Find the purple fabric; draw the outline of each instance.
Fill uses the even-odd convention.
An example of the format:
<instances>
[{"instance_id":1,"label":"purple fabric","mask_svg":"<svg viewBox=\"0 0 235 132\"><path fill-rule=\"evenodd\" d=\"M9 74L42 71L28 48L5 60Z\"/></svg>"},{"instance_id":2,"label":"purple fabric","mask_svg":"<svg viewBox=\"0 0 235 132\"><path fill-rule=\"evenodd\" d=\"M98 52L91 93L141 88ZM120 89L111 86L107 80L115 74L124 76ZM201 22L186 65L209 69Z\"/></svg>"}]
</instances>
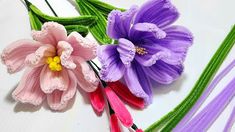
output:
<instances>
[{"instance_id":1,"label":"purple fabric","mask_svg":"<svg viewBox=\"0 0 235 132\"><path fill-rule=\"evenodd\" d=\"M235 60L233 60L221 73L217 76L216 77L211 83L208 87L203 93L202 95L197 102L192 108L173 130L175 132L180 132L181 130L184 126L193 116L200 107L202 104L210 94L211 92L220 81L221 80L222 80L224 76L225 76L234 68L235 64Z\"/></svg>"},{"instance_id":2,"label":"purple fabric","mask_svg":"<svg viewBox=\"0 0 235 132\"><path fill-rule=\"evenodd\" d=\"M233 124L234 124L235 120L235 107L234 107L232 112L227 123L226 124L225 128L224 128L223 132L230 132Z\"/></svg>"},{"instance_id":3,"label":"purple fabric","mask_svg":"<svg viewBox=\"0 0 235 132\"><path fill-rule=\"evenodd\" d=\"M234 96L235 94L235 78L233 78L233 79L218 96L215 97L206 107L189 122L179 131L182 132L186 132L190 131L191 132L206 131L217 118L220 114L223 111Z\"/></svg>"},{"instance_id":4,"label":"purple fabric","mask_svg":"<svg viewBox=\"0 0 235 132\"><path fill-rule=\"evenodd\" d=\"M190 32L186 28L179 26L174 26L170 25L177 19L179 15L177 11L170 1L166 0L149 0L148 2L138 9L135 5L129 10L123 12L115 10L110 13L108 19L107 34L112 38L118 40L118 45L107 45L99 47L97 52L98 58L101 62L102 66L101 74L101 78L106 81L115 81L123 76L127 85L132 93L139 97L144 98L146 104L151 104L152 93L151 89L150 78L164 84L168 84L177 79L181 74L183 70L183 64L188 48L192 44L193 38Z\"/></svg>"}]
</instances>

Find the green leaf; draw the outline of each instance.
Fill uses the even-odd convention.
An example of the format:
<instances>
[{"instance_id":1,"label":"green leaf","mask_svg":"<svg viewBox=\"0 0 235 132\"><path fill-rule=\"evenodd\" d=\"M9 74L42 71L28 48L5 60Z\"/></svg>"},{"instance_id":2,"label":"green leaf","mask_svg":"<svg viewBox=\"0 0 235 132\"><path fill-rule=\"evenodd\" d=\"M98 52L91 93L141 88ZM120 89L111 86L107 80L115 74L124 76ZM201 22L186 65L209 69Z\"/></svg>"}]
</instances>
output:
<instances>
[{"instance_id":1,"label":"green leaf","mask_svg":"<svg viewBox=\"0 0 235 132\"><path fill-rule=\"evenodd\" d=\"M42 12L35 6L32 3L28 2L27 1L27 5L30 11L31 11L35 14L36 14L39 19L44 23L44 22L53 21L59 23L63 25L78 25L89 26L95 23L97 19L97 18L98 17L89 15L87 16L71 17L56 17L47 15Z\"/></svg>"},{"instance_id":2,"label":"green leaf","mask_svg":"<svg viewBox=\"0 0 235 132\"><path fill-rule=\"evenodd\" d=\"M88 2L92 5L101 13L102 13L102 14L107 20L108 15L112 10L116 10L125 11L125 9L119 8L116 7L101 1L97 0L90 0L86 1Z\"/></svg>"},{"instance_id":3,"label":"green leaf","mask_svg":"<svg viewBox=\"0 0 235 132\"><path fill-rule=\"evenodd\" d=\"M31 29L36 30L41 30L42 23L36 15L31 11L28 12L28 13L31 26Z\"/></svg>"},{"instance_id":4,"label":"green leaf","mask_svg":"<svg viewBox=\"0 0 235 132\"><path fill-rule=\"evenodd\" d=\"M106 31L107 22L104 16L92 5L87 1L85 0L76 0L79 10L80 14L84 15L88 15L97 16L97 18L100 18L95 22L97 23L95 23L89 27L89 30L97 41L102 44L108 44L112 43L112 39L111 39L107 36Z\"/></svg>"},{"instance_id":5,"label":"green leaf","mask_svg":"<svg viewBox=\"0 0 235 132\"><path fill-rule=\"evenodd\" d=\"M161 129L161 131L166 132L171 131L180 121L187 113L193 106L197 101L199 99L203 92L211 81L228 54L234 45L235 43L235 24L232 29L223 42L212 58L196 83L188 96L176 107L170 112L163 117L163 118L158 121L154 123L145 130L145 132L153 132ZM164 128L161 127L165 126L164 127Z\"/></svg>"},{"instance_id":6,"label":"green leaf","mask_svg":"<svg viewBox=\"0 0 235 132\"><path fill-rule=\"evenodd\" d=\"M67 31L67 34L71 34L70 33L75 31L79 33L84 37L89 33L87 32L89 32L87 27L79 25L66 25L65 27Z\"/></svg>"}]
</instances>

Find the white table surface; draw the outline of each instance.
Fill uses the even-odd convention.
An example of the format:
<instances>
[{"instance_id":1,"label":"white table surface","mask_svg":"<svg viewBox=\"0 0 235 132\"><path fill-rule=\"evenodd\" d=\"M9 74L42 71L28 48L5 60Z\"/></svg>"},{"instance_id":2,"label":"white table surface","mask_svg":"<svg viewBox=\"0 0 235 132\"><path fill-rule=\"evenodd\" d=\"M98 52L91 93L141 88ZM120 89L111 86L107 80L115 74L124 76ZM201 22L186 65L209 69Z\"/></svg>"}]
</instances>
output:
<instances>
[{"instance_id":1,"label":"white table surface","mask_svg":"<svg viewBox=\"0 0 235 132\"><path fill-rule=\"evenodd\" d=\"M133 116L135 123L140 127L145 128L155 121L159 119L171 110L186 97L195 83L204 68L235 22L235 18L234 14L235 10L235 0L172 0L181 13L181 17L176 23L187 27L191 30L195 37L194 45L191 47L185 62L185 71L179 80L171 85L165 86L157 86L154 89L154 103L142 111L135 110L127 106ZM17 84L21 77L23 72L12 75L7 74L5 65L0 64L0 131L3 132L109 132L108 118L105 112L100 118L96 116L87 100L83 98L79 92L77 94L73 105L66 112L53 112L45 105L42 107L37 108L27 105L16 103L11 97L11 92ZM0 53L10 42L24 38L30 38L30 28L27 11L25 7L20 0L0 0ZM52 5L59 16L77 16L78 14L72 5L66 0L48 0ZM208 131L213 132L218 132L222 131L235 103L232 100L232 102ZM120 7L127 8L134 4L140 5L146 1L144 0L102 0ZM226 76L216 88L205 104L213 98L232 78L235 74L235 69L230 74ZM52 15L49 9L46 5L43 0L29 0L44 12ZM235 49L234 47L220 69L220 71L235 58Z\"/></svg>"}]
</instances>

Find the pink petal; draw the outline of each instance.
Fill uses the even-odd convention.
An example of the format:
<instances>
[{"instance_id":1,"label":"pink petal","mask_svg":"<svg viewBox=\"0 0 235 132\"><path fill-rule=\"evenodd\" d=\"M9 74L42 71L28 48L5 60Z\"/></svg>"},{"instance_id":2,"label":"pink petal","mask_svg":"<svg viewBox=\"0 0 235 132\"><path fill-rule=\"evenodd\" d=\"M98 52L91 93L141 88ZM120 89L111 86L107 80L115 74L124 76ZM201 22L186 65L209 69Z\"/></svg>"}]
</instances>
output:
<instances>
[{"instance_id":1,"label":"pink petal","mask_svg":"<svg viewBox=\"0 0 235 132\"><path fill-rule=\"evenodd\" d=\"M26 56L36 51L42 44L41 44L38 42L30 40L18 40L20 41L16 41L11 44L3 50L1 57L3 64L5 64L7 66L9 74L10 73L14 73L19 71L24 68L24 63Z\"/></svg>"},{"instance_id":2,"label":"pink petal","mask_svg":"<svg viewBox=\"0 0 235 132\"><path fill-rule=\"evenodd\" d=\"M69 78L68 73L66 69L61 69L63 70L58 72L52 71L50 70L48 66L49 65L45 65L42 70L42 71L40 75L40 84L41 88L44 93L51 93L55 90L57 89L58 90L64 91L68 89L69 83Z\"/></svg>"},{"instance_id":3,"label":"pink petal","mask_svg":"<svg viewBox=\"0 0 235 132\"><path fill-rule=\"evenodd\" d=\"M111 132L121 132L118 122L117 116L115 114L111 114L113 115L110 115L110 126Z\"/></svg>"},{"instance_id":4,"label":"pink petal","mask_svg":"<svg viewBox=\"0 0 235 132\"><path fill-rule=\"evenodd\" d=\"M61 63L64 67L65 67L69 69L75 69L76 67L76 65L73 61L71 57L72 51L73 53L73 48L69 43L64 41L60 41L58 44L57 49L58 47L58 52L57 50L59 57L60 55Z\"/></svg>"},{"instance_id":5,"label":"pink petal","mask_svg":"<svg viewBox=\"0 0 235 132\"><path fill-rule=\"evenodd\" d=\"M53 46L46 44L48 45L44 45L37 49L35 52L28 55L25 60L25 64L32 67L35 66L40 66L44 64L45 64L47 57L54 56L55 56L56 52L55 54L55 48Z\"/></svg>"},{"instance_id":6,"label":"pink petal","mask_svg":"<svg viewBox=\"0 0 235 132\"><path fill-rule=\"evenodd\" d=\"M66 108L67 105L69 100L71 100L74 96L76 92L76 90L77 84L75 75L70 71L68 71L69 77L69 85L67 90L65 91L54 90L53 93L47 95L47 100L49 105L51 109L56 110L61 110L65 108Z\"/></svg>"},{"instance_id":7,"label":"pink petal","mask_svg":"<svg viewBox=\"0 0 235 132\"><path fill-rule=\"evenodd\" d=\"M141 129L138 129L134 132L145 132Z\"/></svg>"},{"instance_id":8,"label":"pink petal","mask_svg":"<svg viewBox=\"0 0 235 132\"><path fill-rule=\"evenodd\" d=\"M121 121L123 125L127 127L131 127L133 123L133 120L129 112L126 108L124 104L112 90L110 87L106 87L105 90L106 95L108 100L109 100L110 104L119 120Z\"/></svg>"},{"instance_id":9,"label":"pink petal","mask_svg":"<svg viewBox=\"0 0 235 132\"><path fill-rule=\"evenodd\" d=\"M102 88L101 85L98 85L98 87L94 92L90 92L89 94L90 96L90 100L93 108L96 112L101 113L104 111L105 103L104 97L102 92Z\"/></svg>"},{"instance_id":10,"label":"pink petal","mask_svg":"<svg viewBox=\"0 0 235 132\"><path fill-rule=\"evenodd\" d=\"M67 41L71 44L74 50L74 53L73 51L72 55L77 56L79 56L85 59L86 60L90 60L95 58L96 56L96 49L98 45L95 41L92 41L86 38L83 38L80 34L76 32L72 32L68 37Z\"/></svg>"},{"instance_id":11,"label":"pink petal","mask_svg":"<svg viewBox=\"0 0 235 132\"><path fill-rule=\"evenodd\" d=\"M137 107L135 108L143 109L145 107L145 103L143 99L138 97L137 97L130 92L128 88L128 87L121 83L122 82L116 81L118 82L109 82L108 85L116 94L132 106Z\"/></svg>"},{"instance_id":12,"label":"pink petal","mask_svg":"<svg viewBox=\"0 0 235 132\"><path fill-rule=\"evenodd\" d=\"M99 79L97 77L94 72L83 58L77 57L75 58L74 59L75 64L76 62L77 67L73 71L77 78L79 86L84 90L87 92L91 92L95 91L99 83Z\"/></svg>"},{"instance_id":13,"label":"pink petal","mask_svg":"<svg viewBox=\"0 0 235 132\"><path fill-rule=\"evenodd\" d=\"M40 88L39 76L42 69L42 67L36 67L38 68L31 69L27 69L22 78L19 84L12 94L12 96L14 99L23 103L29 103L35 105L40 105L44 99L45 95Z\"/></svg>"},{"instance_id":14,"label":"pink petal","mask_svg":"<svg viewBox=\"0 0 235 132\"><path fill-rule=\"evenodd\" d=\"M55 46L59 41L63 41L66 40L67 36L67 32L64 26L59 24L55 22L47 22L43 24L41 31L32 31L32 35L33 39L41 42L45 44L51 44Z\"/></svg>"}]
</instances>

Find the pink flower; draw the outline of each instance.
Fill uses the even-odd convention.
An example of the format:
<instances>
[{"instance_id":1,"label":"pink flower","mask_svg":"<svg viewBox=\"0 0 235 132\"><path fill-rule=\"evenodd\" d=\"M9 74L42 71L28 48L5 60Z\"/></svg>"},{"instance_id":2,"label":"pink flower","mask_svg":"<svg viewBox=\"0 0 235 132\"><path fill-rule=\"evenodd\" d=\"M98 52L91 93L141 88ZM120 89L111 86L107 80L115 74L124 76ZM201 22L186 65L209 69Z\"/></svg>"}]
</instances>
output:
<instances>
[{"instance_id":1,"label":"pink flower","mask_svg":"<svg viewBox=\"0 0 235 132\"><path fill-rule=\"evenodd\" d=\"M1 57L3 62L7 67L9 73L14 73L26 68L26 70L19 84L15 90L12 95L14 99L23 103L29 103L35 105L40 105L43 101L46 98L49 105L51 109L56 110L61 110L65 108L69 100L73 98L76 93L77 84L84 90L87 92L92 92L96 90L99 81L93 71L86 62L87 61L93 59L96 55L95 53L97 45L96 43L84 38L77 32L72 32L68 37L65 27L57 23L53 22L46 22L42 27L42 31L33 31L32 36L34 40L21 40L14 42L4 50Z\"/></svg>"}]
</instances>

